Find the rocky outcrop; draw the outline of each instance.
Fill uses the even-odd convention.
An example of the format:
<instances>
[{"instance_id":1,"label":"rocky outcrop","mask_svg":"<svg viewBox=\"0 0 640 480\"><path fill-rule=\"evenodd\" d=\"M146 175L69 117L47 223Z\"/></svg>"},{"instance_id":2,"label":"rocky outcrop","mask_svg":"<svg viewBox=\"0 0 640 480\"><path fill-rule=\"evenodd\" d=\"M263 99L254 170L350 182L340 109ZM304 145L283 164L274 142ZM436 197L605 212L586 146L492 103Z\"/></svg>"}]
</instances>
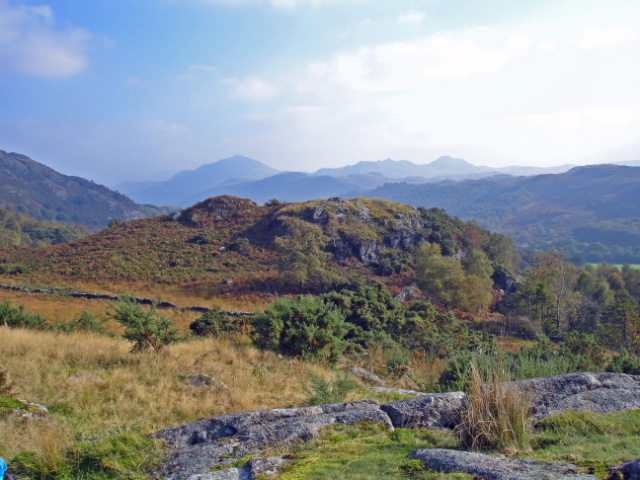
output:
<instances>
[{"instance_id":1,"label":"rocky outcrop","mask_svg":"<svg viewBox=\"0 0 640 480\"><path fill-rule=\"evenodd\" d=\"M153 437L163 441L174 450L173 456L157 473L159 477L168 480L187 479L194 475L209 473L210 467L223 463L230 464L243 457L257 452L266 447L282 447L298 442L310 441L316 438L320 429L337 423L350 424L361 421L369 421L378 423L392 430L393 426L387 414L379 408L378 403L372 399L362 401L297 408L254 411L222 416L201 420L180 426L166 429L156 433Z\"/></svg>"},{"instance_id":2,"label":"rocky outcrop","mask_svg":"<svg viewBox=\"0 0 640 480\"><path fill-rule=\"evenodd\" d=\"M533 460L517 459L497 457L476 453L443 449L424 449L411 452L409 456L423 462L428 468L445 473L467 473L486 480L596 480L595 476L579 472L579 467L572 464L556 463L550 463Z\"/></svg>"},{"instance_id":3,"label":"rocky outcrop","mask_svg":"<svg viewBox=\"0 0 640 480\"><path fill-rule=\"evenodd\" d=\"M375 374L367 370L360 367L349 367L349 372L353 375L371 384L376 385L383 388L385 384L383 380Z\"/></svg>"},{"instance_id":4,"label":"rocky outcrop","mask_svg":"<svg viewBox=\"0 0 640 480\"><path fill-rule=\"evenodd\" d=\"M581 411L588 410L600 413L609 413L640 408L640 376L635 376L617 373L597 372L598 373L584 372L532 379L515 382L522 393L531 397L532 411L534 419L540 419L559 412L567 410Z\"/></svg>"},{"instance_id":5,"label":"rocky outcrop","mask_svg":"<svg viewBox=\"0 0 640 480\"><path fill-rule=\"evenodd\" d=\"M428 394L408 399L399 400L385 404L380 407L389 416L395 428L421 428L430 427L453 428L459 423L460 414L465 402L465 394L461 392L451 392L447 393Z\"/></svg>"}]
</instances>

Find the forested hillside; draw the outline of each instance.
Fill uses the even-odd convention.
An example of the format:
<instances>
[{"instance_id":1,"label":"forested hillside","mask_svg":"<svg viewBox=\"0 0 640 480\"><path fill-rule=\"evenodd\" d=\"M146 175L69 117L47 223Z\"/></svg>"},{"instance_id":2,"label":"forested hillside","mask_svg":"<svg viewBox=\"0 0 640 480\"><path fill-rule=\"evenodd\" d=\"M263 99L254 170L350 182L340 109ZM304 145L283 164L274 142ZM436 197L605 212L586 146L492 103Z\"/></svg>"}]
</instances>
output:
<instances>
[{"instance_id":1,"label":"forested hillside","mask_svg":"<svg viewBox=\"0 0 640 480\"><path fill-rule=\"evenodd\" d=\"M485 227L513 237L521 246L537 248L562 247L578 261L624 263L622 262L640 263L640 168L610 165L577 167L560 175L541 175L533 177L498 177L452 184L412 185L408 184L389 184L369 192L366 196L383 198L419 206L444 208L449 214L465 219L475 219Z\"/></svg>"}]
</instances>

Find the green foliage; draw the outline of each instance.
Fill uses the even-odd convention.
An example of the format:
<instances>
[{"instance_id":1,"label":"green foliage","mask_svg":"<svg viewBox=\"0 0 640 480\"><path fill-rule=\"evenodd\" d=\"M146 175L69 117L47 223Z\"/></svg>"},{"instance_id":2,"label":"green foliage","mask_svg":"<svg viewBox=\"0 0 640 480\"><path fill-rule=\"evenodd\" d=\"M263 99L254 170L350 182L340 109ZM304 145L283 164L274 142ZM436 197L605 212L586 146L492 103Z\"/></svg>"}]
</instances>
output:
<instances>
[{"instance_id":1,"label":"green foliage","mask_svg":"<svg viewBox=\"0 0 640 480\"><path fill-rule=\"evenodd\" d=\"M20 212L0 208L0 248L12 247L25 248L41 247L63 243L78 239L88 235L91 233L88 228L78 225L64 224L51 220L38 220Z\"/></svg>"},{"instance_id":2,"label":"green foliage","mask_svg":"<svg viewBox=\"0 0 640 480\"><path fill-rule=\"evenodd\" d=\"M217 307L214 307L199 318L190 324L189 328L195 335L202 336L213 336L218 337L235 331L237 327L237 321L233 319L224 311Z\"/></svg>"},{"instance_id":3,"label":"green foliage","mask_svg":"<svg viewBox=\"0 0 640 480\"><path fill-rule=\"evenodd\" d=\"M229 245L228 248L233 251L243 251L249 249L251 245L249 239L242 237L241 238L237 238L232 241Z\"/></svg>"},{"instance_id":4,"label":"green foliage","mask_svg":"<svg viewBox=\"0 0 640 480\"><path fill-rule=\"evenodd\" d=\"M295 217L281 217L280 220L286 229L288 234L274 239L274 246L279 255L279 268L281 276L285 281L300 285L302 287L309 284L323 285L331 281L332 276L326 265L331 255L323 251L329 240L320 227Z\"/></svg>"},{"instance_id":5,"label":"green foliage","mask_svg":"<svg viewBox=\"0 0 640 480\"><path fill-rule=\"evenodd\" d=\"M76 332L81 331L98 333L103 334L110 334L104 327L104 323L107 319L97 319L94 315L84 310L81 315L74 318L68 322L56 322L52 328L66 333Z\"/></svg>"},{"instance_id":6,"label":"green foliage","mask_svg":"<svg viewBox=\"0 0 640 480\"><path fill-rule=\"evenodd\" d=\"M640 357L629 353L628 351L623 349L620 353L614 356L606 371L618 373L623 373L631 375L640 375Z\"/></svg>"},{"instance_id":7,"label":"green foliage","mask_svg":"<svg viewBox=\"0 0 640 480\"><path fill-rule=\"evenodd\" d=\"M125 328L123 337L133 343L132 352L140 352L149 350L160 351L166 346L170 345L178 341L178 330L176 329L172 320L161 315L153 304L148 310L144 309L132 299L124 297L119 303L110 303L111 312L109 312L109 317L115 320Z\"/></svg>"},{"instance_id":8,"label":"green foliage","mask_svg":"<svg viewBox=\"0 0 640 480\"><path fill-rule=\"evenodd\" d=\"M20 454L11 461L11 468L19 477L30 478L37 478L41 480L73 480L83 478L89 478L99 480L114 480L118 479L143 480L147 478L153 466L157 465L161 452L154 442L132 433L121 433L107 437L95 442L90 442L79 444L58 455L38 455L28 451Z\"/></svg>"},{"instance_id":9,"label":"green foliage","mask_svg":"<svg viewBox=\"0 0 640 480\"><path fill-rule=\"evenodd\" d=\"M481 250L472 250L467 254L463 264L451 256L442 256L440 245L424 243L420 247L417 257L417 275L420 288L429 295L438 299L447 307L451 308L456 307L470 312L474 312L486 309L491 301L491 295L490 290L493 283L491 279L493 268L487 256Z\"/></svg>"},{"instance_id":10,"label":"green foliage","mask_svg":"<svg viewBox=\"0 0 640 480\"><path fill-rule=\"evenodd\" d=\"M307 369L307 373L310 384L309 385L302 383L303 393L304 393L306 405L313 405L332 404L345 402L348 395L357 389L358 385L347 372L339 373L329 380L325 380Z\"/></svg>"},{"instance_id":11,"label":"green foliage","mask_svg":"<svg viewBox=\"0 0 640 480\"><path fill-rule=\"evenodd\" d=\"M301 356L305 358L322 358L335 363L340 357L344 347L344 337L347 332L344 314L333 304L324 300L310 296L301 296L294 300L280 298L263 313L253 317L252 322L254 343L260 348L273 350L288 355Z\"/></svg>"},{"instance_id":12,"label":"green foliage","mask_svg":"<svg viewBox=\"0 0 640 480\"><path fill-rule=\"evenodd\" d=\"M472 351L463 351L449 358L446 362L439 379L439 388L443 391L456 391L464 389L467 384L469 367L473 361L481 376L486 376L501 369L507 377L514 380L543 377L582 371L601 371L605 370L604 352L592 335L575 333L568 335L568 341L561 345L554 345L547 337L539 336L536 344L531 347L524 348L517 352L501 352L496 349L476 349Z\"/></svg>"},{"instance_id":13,"label":"green foliage","mask_svg":"<svg viewBox=\"0 0 640 480\"><path fill-rule=\"evenodd\" d=\"M13 328L20 328L46 330L50 328L50 327L45 318L44 318L38 314L33 314L24 310L24 304L17 307L13 306L10 300L5 300L0 305L0 325L4 325Z\"/></svg>"}]
</instances>

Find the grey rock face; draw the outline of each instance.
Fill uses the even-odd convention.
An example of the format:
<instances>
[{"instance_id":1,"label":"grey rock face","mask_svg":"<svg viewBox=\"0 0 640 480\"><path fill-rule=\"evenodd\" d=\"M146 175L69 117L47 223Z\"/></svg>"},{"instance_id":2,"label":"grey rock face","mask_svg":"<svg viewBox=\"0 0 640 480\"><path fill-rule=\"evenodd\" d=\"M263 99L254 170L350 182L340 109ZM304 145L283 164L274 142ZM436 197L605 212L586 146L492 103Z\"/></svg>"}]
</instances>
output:
<instances>
[{"instance_id":1,"label":"grey rock face","mask_svg":"<svg viewBox=\"0 0 640 480\"><path fill-rule=\"evenodd\" d=\"M353 375L361 379L377 386L384 387L385 382L381 379L375 374L365 369L358 367L349 367L349 372Z\"/></svg>"},{"instance_id":2,"label":"grey rock face","mask_svg":"<svg viewBox=\"0 0 640 480\"><path fill-rule=\"evenodd\" d=\"M424 449L411 452L408 456L423 461L428 468L446 473L451 472L472 474L486 480L596 480L595 476L578 472L578 467L572 464L554 463L548 463L539 461L496 457L476 453L443 449Z\"/></svg>"},{"instance_id":3,"label":"grey rock face","mask_svg":"<svg viewBox=\"0 0 640 480\"><path fill-rule=\"evenodd\" d=\"M201 420L180 426L163 430L153 435L175 449L174 455L158 472L160 478L171 479L186 479L193 475L208 473L211 466L222 463L232 463L239 458L255 453L266 447L282 447L297 442L311 441L317 437L320 428L338 423L351 424L360 421L370 421L382 424L392 430L393 426L388 416L378 406L377 401L365 400L356 402L286 409L265 410L228 415Z\"/></svg>"},{"instance_id":4,"label":"grey rock face","mask_svg":"<svg viewBox=\"0 0 640 480\"><path fill-rule=\"evenodd\" d=\"M625 374L601 372L596 373L584 372L518 381L520 391L531 396L533 417L538 420L555 413L567 410L581 411L589 410L601 413L609 413L640 408L640 376L634 376Z\"/></svg>"},{"instance_id":5,"label":"grey rock face","mask_svg":"<svg viewBox=\"0 0 640 480\"><path fill-rule=\"evenodd\" d=\"M398 428L420 428L431 427L452 428L459 423L459 417L466 398L464 392L448 392L450 393L428 394L408 399L399 400L382 405L380 408L387 413L394 426Z\"/></svg>"},{"instance_id":6,"label":"grey rock face","mask_svg":"<svg viewBox=\"0 0 640 480\"><path fill-rule=\"evenodd\" d=\"M392 393L409 397L413 397L420 396L431 395L427 393L411 390L405 389L401 389L381 387L369 387L365 389L367 392L386 393Z\"/></svg>"},{"instance_id":7,"label":"grey rock face","mask_svg":"<svg viewBox=\"0 0 640 480\"><path fill-rule=\"evenodd\" d=\"M253 480L257 479L259 475L265 476L272 475L278 472L284 463L284 459L280 457L256 457L251 459L241 468L232 468L204 474L191 475L187 480Z\"/></svg>"},{"instance_id":8,"label":"grey rock face","mask_svg":"<svg viewBox=\"0 0 640 480\"><path fill-rule=\"evenodd\" d=\"M627 462L617 467L611 469L611 471L617 471L623 474L626 480L640 480L640 459L628 462Z\"/></svg>"}]
</instances>

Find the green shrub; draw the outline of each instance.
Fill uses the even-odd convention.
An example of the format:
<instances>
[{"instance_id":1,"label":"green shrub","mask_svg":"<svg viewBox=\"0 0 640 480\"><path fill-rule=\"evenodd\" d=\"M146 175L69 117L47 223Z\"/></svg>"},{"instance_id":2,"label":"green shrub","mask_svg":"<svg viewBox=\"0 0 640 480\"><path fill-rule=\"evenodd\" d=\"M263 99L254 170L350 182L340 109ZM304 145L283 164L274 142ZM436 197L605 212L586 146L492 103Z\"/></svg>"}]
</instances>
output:
<instances>
[{"instance_id":1,"label":"green shrub","mask_svg":"<svg viewBox=\"0 0 640 480\"><path fill-rule=\"evenodd\" d=\"M0 325L4 325L13 328L21 328L30 329L47 330L51 328L46 319L38 314L34 314L24 311L24 304L17 307L12 305L10 300L5 300L0 305Z\"/></svg>"},{"instance_id":2,"label":"green shrub","mask_svg":"<svg viewBox=\"0 0 640 480\"><path fill-rule=\"evenodd\" d=\"M608 372L623 373L631 375L640 375L640 357L628 353L626 350L622 350L618 355L614 356L611 362L607 368Z\"/></svg>"},{"instance_id":3,"label":"green shrub","mask_svg":"<svg viewBox=\"0 0 640 480\"><path fill-rule=\"evenodd\" d=\"M348 395L358 388L358 384L346 372L337 374L336 376L327 381L307 370L307 374L311 384L309 385L302 384L303 391L307 405L315 405L341 403L346 401Z\"/></svg>"},{"instance_id":4,"label":"green shrub","mask_svg":"<svg viewBox=\"0 0 640 480\"><path fill-rule=\"evenodd\" d=\"M94 315L84 310L81 315L73 318L70 322L56 322L53 326L54 329L66 333L78 332L79 331L90 332L111 335L104 327L104 323L107 319L97 319Z\"/></svg>"},{"instance_id":5,"label":"green shrub","mask_svg":"<svg viewBox=\"0 0 640 480\"><path fill-rule=\"evenodd\" d=\"M340 357L344 347L344 337L347 331L344 314L334 305L321 299L310 296L301 296L294 300L279 299L262 314L257 315L252 319L253 335L253 341L259 348L273 350L284 354L309 358L320 358L335 363Z\"/></svg>"},{"instance_id":6,"label":"green shrub","mask_svg":"<svg viewBox=\"0 0 640 480\"><path fill-rule=\"evenodd\" d=\"M224 311L215 306L209 311L205 313L199 318L190 324L189 328L195 335L202 336L213 336L218 337L226 333L230 333L237 329L237 321L233 319Z\"/></svg>"},{"instance_id":7,"label":"green shrub","mask_svg":"<svg viewBox=\"0 0 640 480\"><path fill-rule=\"evenodd\" d=\"M178 330L176 329L172 320L159 314L154 304L147 310L145 310L131 298L123 298L118 304L108 304L112 309L109 316L125 327L123 338L133 342L132 352L139 352L151 349L158 351L171 344L177 342L178 338Z\"/></svg>"}]
</instances>

